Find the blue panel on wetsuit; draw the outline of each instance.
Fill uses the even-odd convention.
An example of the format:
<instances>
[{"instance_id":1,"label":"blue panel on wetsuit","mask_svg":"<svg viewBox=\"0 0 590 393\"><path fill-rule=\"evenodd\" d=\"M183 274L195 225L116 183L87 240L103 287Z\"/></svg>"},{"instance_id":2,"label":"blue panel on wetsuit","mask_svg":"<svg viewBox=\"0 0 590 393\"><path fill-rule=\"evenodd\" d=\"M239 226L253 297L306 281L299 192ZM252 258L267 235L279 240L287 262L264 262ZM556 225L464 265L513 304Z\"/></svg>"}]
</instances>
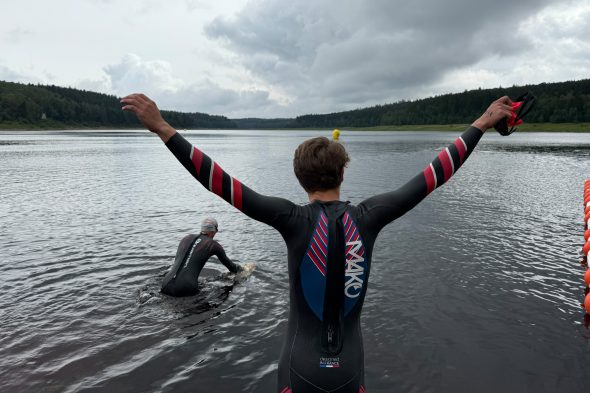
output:
<instances>
[{"instance_id":1,"label":"blue panel on wetsuit","mask_svg":"<svg viewBox=\"0 0 590 393\"><path fill-rule=\"evenodd\" d=\"M327 256L328 244L328 235L327 218L324 212L321 212L306 253L300 266L301 284L304 296L308 304L316 316L323 321L323 313L326 283Z\"/></svg>"},{"instance_id":2,"label":"blue panel on wetsuit","mask_svg":"<svg viewBox=\"0 0 590 393\"><path fill-rule=\"evenodd\" d=\"M364 246L357 227L352 218L347 212L343 215L344 235L346 246L345 265L345 295L344 314L347 315L356 304L365 285L366 279L367 258Z\"/></svg>"}]
</instances>

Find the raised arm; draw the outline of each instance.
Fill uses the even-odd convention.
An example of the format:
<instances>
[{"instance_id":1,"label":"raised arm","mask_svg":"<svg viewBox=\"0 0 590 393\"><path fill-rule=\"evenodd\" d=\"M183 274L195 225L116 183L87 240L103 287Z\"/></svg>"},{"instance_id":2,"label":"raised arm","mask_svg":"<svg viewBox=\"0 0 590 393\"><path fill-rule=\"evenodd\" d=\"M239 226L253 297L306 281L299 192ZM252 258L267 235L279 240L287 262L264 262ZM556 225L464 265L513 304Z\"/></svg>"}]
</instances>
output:
<instances>
[{"instance_id":1,"label":"raised arm","mask_svg":"<svg viewBox=\"0 0 590 393\"><path fill-rule=\"evenodd\" d=\"M179 161L205 188L219 196L250 217L279 229L280 221L278 217L282 214L288 214L295 205L286 199L266 196L257 193L244 185L238 180L230 176L215 162L200 150L193 146L163 119L156 104L146 96L142 94L133 94L122 99L123 109L133 112L147 129L157 134Z\"/></svg>"},{"instance_id":2,"label":"raised arm","mask_svg":"<svg viewBox=\"0 0 590 393\"><path fill-rule=\"evenodd\" d=\"M466 160L474 149L484 133L501 119L512 115L511 100L507 97L502 97L491 104L484 114L471 125L465 132L446 148L440 152L437 156L424 170L398 189L393 191L377 195L362 202L359 207L363 213L364 219L372 221L370 227L380 230L384 226L406 213L414 207L433 191L447 182Z\"/></svg>"}]
</instances>

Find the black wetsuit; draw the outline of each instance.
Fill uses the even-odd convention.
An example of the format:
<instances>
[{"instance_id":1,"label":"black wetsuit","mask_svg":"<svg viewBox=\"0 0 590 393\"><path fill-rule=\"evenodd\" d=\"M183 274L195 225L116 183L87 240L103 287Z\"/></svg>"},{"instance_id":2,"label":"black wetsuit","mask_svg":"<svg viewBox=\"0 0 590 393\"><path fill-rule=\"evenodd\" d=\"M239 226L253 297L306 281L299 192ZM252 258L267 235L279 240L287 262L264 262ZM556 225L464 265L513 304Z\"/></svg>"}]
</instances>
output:
<instances>
[{"instance_id":1,"label":"black wetsuit","mask_svg":"<svg viewBox=\"0 0 590 393\"><path fill-rule=\"evenodd\" d=\"M332 392L364 392L364 360L360 322L360 315L366 291L374 242L382 228L411 209L436 188L446 182L467 158L482 136L480 129L470 127L452 144L442 151L426 169L397 190L374 196L355 206L345 202L313 202L302 207L285 199L260 195L227 174L217 164L177 133L167 142L167 146L191 174L207 188L252 218L267 224L278 230L287 244L290 287L290 307L288 329L280 359L278 373L279 384L277 391L281 393Z\"/></svg>"},{"instance_id":2,"label":"black wetsuit","mask_svg":"<svg viewBox=\"0 0 590 393\"><path fill-rule=\"evenodd\" d=\"M226 255L224 250L220 244L205 234L194 235L192 234L184 237L179 244L174 264L164 278L161 290L164 293L173 296L190 296L198 293L198 277L207 260L213 255L217 256L221 263L233 273L237 273L239 269L238 265L234 264Z\"/></svg>"}]
</instances>

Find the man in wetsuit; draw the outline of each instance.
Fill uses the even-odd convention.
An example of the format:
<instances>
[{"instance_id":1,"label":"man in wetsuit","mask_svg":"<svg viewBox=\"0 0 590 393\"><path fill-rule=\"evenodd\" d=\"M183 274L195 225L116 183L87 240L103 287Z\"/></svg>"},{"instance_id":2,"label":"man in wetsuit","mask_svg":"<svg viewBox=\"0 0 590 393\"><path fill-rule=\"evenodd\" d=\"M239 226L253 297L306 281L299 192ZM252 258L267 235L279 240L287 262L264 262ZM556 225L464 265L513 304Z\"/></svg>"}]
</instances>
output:
<instances>
[{"instance_id":1,"label":"man in wetsuit","mask_svg":"<svg viewBox=\"0 0 590 393\"><path fill-rule=\"evenodd\" d=\"M512 116L512 101L507 97L494 101L482 116L475 121L464 133L445 149L420 173L396 190L370 197L356 206L340 200L340 185L343 179L343 171L349 159L343 146L326 138L315 138L302 143L295 152L294 161L295 174L308 195L310 203L301 207L285 199L258 194L222 170L220 166L200 150L189 143L162 118L155 103L143 94L133 94L122 99L123 109L134 112L147 129L157 134L186 169L205 187L250 217L271 226L280 232L288 247L288 266L290 285L290 304L288 328L279 363L277 392L284 393L329 392L340 393L364 393L364 360L360 322L360 315L366 291L375 239L382 228L410 210L453 175L470 155L485 131L502 119Z\"/></svg>"},{"instance_id":2,"label":"man in wetsuit","mask_svg":"<svg viewBox=\"0 0 590 393\"><path fill-rule=\"evenodd\" d=\"M201 225L201 233L198 235L188 235L183 238L179 244L174 264L164 278L161 290L165 294L178 297L194 295L198 293L198 277L207 260L213 255L217 256L220 262L231 272L236 273L243 269L240 266L234 263L227 257L223 248L218 242L213 239L218 231L218 224L216 220L211 218L205 218Z\"/></svg>"}]
</instances>

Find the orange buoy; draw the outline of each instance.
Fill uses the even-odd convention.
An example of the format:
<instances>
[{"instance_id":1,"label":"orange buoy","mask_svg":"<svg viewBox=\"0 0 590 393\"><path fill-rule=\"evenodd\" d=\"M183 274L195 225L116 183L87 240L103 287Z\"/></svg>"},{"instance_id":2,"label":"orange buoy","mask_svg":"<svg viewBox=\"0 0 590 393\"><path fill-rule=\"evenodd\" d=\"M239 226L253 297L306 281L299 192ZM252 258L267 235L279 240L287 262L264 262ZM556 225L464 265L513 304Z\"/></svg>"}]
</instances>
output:
<instances>
[{"instance_id":1,"label":"orange buoy","mask_svg":"<svg viewBox=\"0 0 590 393\"><path fill-rule=\"evenodd\" d=\"M584 280L587 286L590 286L590 269L589 269L585 272L584 276Z\"/></svg>"},{"instance_id":2,"label":"orange buoy","mask_svg":"<svg viewBox=\"0 0 590 393\"><path fill-rule=\"evenodd\" d=\"M590 229L587 229L584 234L584 240L587 242L590 237Z\"/></svg>"},{"instance_id":3,"label":"orange buoy","mask_svg":"<svg viewBox=\"0 0 590 393\"><path fill-rule=\"evenodd\" d=\"M587 295L586 296L584 302L584 307L587 313L590 314L590 293Z\"/></svg>"},{"instance_id":4,"label":"orange buoy","mask_svg":"<svg viewBox=\"0 0 590 393\"><path fill-rule=\"evenodd\" d=\"M583 252L583 254L587 256L590 250L590 241L589 241L585 243L582 250Z\"/></svg>"}]
</instances>

